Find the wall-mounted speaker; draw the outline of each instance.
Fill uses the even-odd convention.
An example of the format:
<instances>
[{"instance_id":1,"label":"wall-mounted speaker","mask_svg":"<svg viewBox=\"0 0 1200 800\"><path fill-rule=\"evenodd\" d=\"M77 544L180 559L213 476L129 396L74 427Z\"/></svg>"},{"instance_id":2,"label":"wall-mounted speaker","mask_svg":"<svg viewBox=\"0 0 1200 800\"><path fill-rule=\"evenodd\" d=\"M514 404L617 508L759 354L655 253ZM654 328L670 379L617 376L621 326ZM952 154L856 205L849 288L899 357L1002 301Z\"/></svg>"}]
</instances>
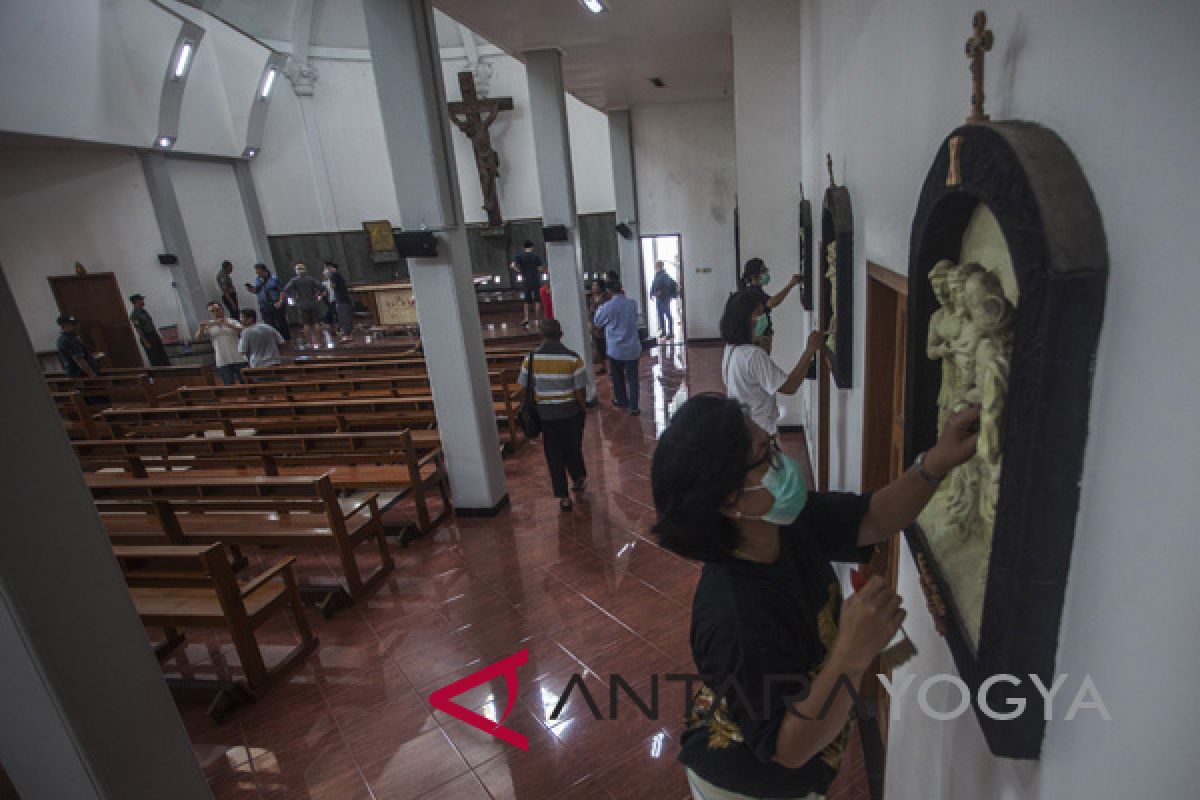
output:
<instances>
[{"instance_id":1,"label":"wall-mounted speaker","mask_svg":"<svg viewBox=\"0 0 1200 800\"><path fill-rule=\"evenodd\" d=\"M179 261L178 257L173 254L159 254L158 259L159 263L164 266L177 265Z\"/></svg>"},{"instance_id":2,"label":"wall-mounted speaker","mask_svg":"<svg viewBox=\"0 0 1200 800\"><path fill-rule=\"evenodd\" d=\"M437 245L436 238L433 233L425 231L413 231L411 232L396 232L394 236L399 255L403 257L428 258L437 256Z\"/></svg>"},{"instance_id":3,"label":"wall-mounted speaker","mask_svg":"<svg viewBox=\"0 0 1200 800\"><path fill-rule=\"evenodd\" d=\"M545 242L565 242L569 241L569 234L567 226L563 225L553 225L543 227L543 238Z\"/></svg>"},{"instance_id":4,"label":"wall-mounted speaker","mask_svg":"<svg viewBox=\"0 0 1200 800\"><path fill-rule=\"evenodd\" d=\"M633 231L627 224L622 222L616 226L616 232L623 238L630 241L633 237Z\"/></svg>"}]
</instances>

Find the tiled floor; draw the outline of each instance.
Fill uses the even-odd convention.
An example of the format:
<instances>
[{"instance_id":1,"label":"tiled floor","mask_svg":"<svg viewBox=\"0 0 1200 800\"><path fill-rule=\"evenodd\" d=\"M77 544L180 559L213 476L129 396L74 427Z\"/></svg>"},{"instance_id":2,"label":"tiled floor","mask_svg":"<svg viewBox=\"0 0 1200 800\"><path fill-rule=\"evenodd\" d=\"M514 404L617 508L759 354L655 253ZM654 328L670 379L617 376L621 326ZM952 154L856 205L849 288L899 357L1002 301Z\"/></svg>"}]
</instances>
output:
<instances>
[{"instance_id":1,"label":"tiled floor","mask_svg":"<svg viewBox=\"0 0 1200 800\"><path fill-rule=\"evenodd\" d=\"M719 349L655 348L642 362L642 417L635 418L612 407L608 379L599 377L600 407L590 412L584 440L590 487L572 513L560 513L548 485L540 444L525 447L505 461L511 507L495 518L453 520L431 536L395 550L396 568L376 596L327 620L307 611L321 646L285 684L218 725L209 720L201 703L179 705L197 756L216 798L486 800L490 798L645 798L677 800L690 796L676 755L684 702L681 683L662 684L658 719L648 719L624 696L617 719L596 719L577 690L555 718L552 713L572 675L579 674L605 718L609 713L611 675L618 672L647 701L652 675L692 671L688 642L689 604L699 568L659 548L651 538L650 454L669 413L693 392L719 389ZM520 669L516 700L509 698L501 678L467 692L456 701L493 719L512 703L505 725L529 738L526 753L431 708L429 693L523 648L530 662ZM229 639L190 631L188 647L168 662L168 668L240 674ZM259 631L268 659L278 661L296 639L283 619ZM302 579L333 579L331 558L312 553L297 562ZM251 556L260 567L274 552Z\"/></svg>"}]
</instances>

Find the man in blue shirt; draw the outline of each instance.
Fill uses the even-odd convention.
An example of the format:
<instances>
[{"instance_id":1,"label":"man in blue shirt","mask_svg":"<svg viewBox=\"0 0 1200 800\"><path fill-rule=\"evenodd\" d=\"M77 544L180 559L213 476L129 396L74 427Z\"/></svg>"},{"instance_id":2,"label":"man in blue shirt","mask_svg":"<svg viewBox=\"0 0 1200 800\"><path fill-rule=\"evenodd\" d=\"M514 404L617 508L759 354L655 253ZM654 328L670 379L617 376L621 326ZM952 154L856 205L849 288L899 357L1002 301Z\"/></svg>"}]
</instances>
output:
<instances>
[{"instance_id":1,"label":"man in blue shirt","mask_svg":"<svg viewBox=\"0 0 1200 800\"><path fill-rule=\"evenodd\" d=\"M628 407L631 415L641 414L638 405L639 396L638 369L642 346L638 331L636 302L627 296L618 282L609 285L613 297L597 309L593 323L604 330L614 397L613 404L619 408Z\"/></svg>"},{"instance_id":2,"label":"man in blue shirt","mask_svg":"<svg viewBox=\"0 0 1200 800\"><path fill-rule=\"evenodd\" d=\"M286 313L276 308L276 304L281 298L281 289L277 276L273 275L268 267L264 263L259 263L255 265L256 279L253 285L247 283L246 288L257 295L261 321L270 325L278 330L285 340L290 340L290 327L287 320Z\"/></svg>"}]
</instances>

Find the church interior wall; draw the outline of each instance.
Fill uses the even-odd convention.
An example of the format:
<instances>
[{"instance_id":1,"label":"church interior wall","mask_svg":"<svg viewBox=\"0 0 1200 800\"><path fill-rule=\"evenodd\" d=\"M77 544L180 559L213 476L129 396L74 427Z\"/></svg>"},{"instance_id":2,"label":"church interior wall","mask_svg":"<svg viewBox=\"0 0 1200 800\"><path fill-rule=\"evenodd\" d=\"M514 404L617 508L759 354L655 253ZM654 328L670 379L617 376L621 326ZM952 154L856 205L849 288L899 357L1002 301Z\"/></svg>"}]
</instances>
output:
<instances>
[{"instance_id":1,"label":"church interior wall","mask_svg":"<svg viewBox=\"0 0 1200 800\"><path fill-rule=\"evenodd\" d=\"M173 159L168 163L203 294L203 301L218 300L220 295L215 279L220 263L228 259L235 264L235 279L240 293L245 294L241 284L252 279L251 267L257 260L233 169L229 163Z\"/></svg>"},{"instance_id":2,"label":"church interior wall","mask_svg":"<svg viewBox=\"0 0 1200 800\"><path fill-rule=\"evenodd\" d=\"M631 116L639 218L638 235L681 234L683 245L685 318L688 338L718 338L718 325L725 300L736 284L735 227L734 223L737 188L733 102L721 100L690 103L634 106Z\"/></svg>"},{"instance_id":3,"label":"church interior wall","mask_svg":"<svg viewBox=\"0 0 1200 800\"><path fill-rule=\"evenodd\" d=\"M80 261L92 272L113 272L124 295L140 292L147 297L147 305L159 325L175 324L180 312L169 269L158 265L157 255L162 252L162 240L137 154L127 149L110 148L18 147L0 147L0 259L35 349L53 349L59 329L55 323L58 310L46 276L72 273L74 261Z\"/></svg>"},{"instance_id":4,"label":"church interior wall","mask_svg":"<svg viewBox=\"0 0 1200 800\"><path fill-rule=\"evenodd\" d=\"M990 116L1036 121L1054 130L1071 147L1094 191L1105 225L1111 272L1095 374L1080 508L1059 643L1058 672L1070 675L1048 727L1039 763L992 758L971 713L951 722L932 721L916 709L915 689L894 705L886 791L893 797L950 798L1184 797L1193 795L1197 768L1178 768L1179 744L1200 737L1200 720L1191 711L1192 677L1185 667L1200 658L1200 641L1177 633L1194 627L1187 588L1199 553L1194 523L1200 511L1194 484L1200 461L1179 428L1190 424L1200 384L1196 350L1182 332L1195 329L1194 299L1200 289L1197 270L1200 163L1192 156L1200 106L1177 101L1192 94L1200 56L1189 40L1200 19L1196 5L1165 0L1139 6L1110 2L1016 0L987 9L997 45L987 59L985 86ZM962 122L969 110L970 80L963 48L977 4L956 0L927 4L882 0L865 5L820 0L802 5L803 144L805 185L824 186L826 151L855 203L856 319L865 319L865 260L906 274L910 226L923 179L945 135ZM922 652L897 678L956 672L948 648L932 627L910 558L904 556L898 588L912 614L905 627ZM857 489L861 464L862 389L834 392L832 484L836 488ZM1070 722L1063 718L1084 675L1090 674L1114 721L1088 711ZM864 338L860 321L854 356L854 387L862 387ZM929 696L935 708L952 707L958 695L943 684Z\"/></svg>"}]
</instances>

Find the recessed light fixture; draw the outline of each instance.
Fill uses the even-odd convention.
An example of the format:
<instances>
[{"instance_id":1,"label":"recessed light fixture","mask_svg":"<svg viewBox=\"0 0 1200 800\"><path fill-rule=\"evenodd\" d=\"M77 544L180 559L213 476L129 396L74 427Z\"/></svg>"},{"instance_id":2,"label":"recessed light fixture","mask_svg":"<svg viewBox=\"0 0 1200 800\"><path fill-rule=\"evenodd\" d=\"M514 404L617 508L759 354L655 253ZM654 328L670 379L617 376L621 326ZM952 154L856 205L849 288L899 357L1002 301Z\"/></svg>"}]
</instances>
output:
<instances>
[{"instance_id":1,"label":"recessed light fixture","mask_svg":"<svg viewBox=\"0 0 1200 800\"><path fill-rule=\"evenodd\" d=\"M259 94L259 99L268 99L272 90L278 71L274 65L268 67L261 83Z\"/></svg>"},{"instance_id":2,"label":"recessed light fixture","mask_svg":"<svg viewBox=\"0 0 1200 800\"><path fill-rule=\"evenodd\" d=\"M177 53L174 67L172 75L174 80L183 80L189 68L195 46L191 40L184 40L181 44Z\"/></svg>"},{"instance_id":3,"label":"recessed light fixture","mask_svg":"<svg viewBox=\"0 0 1200 800\"><path fill-rule=\"evenodd\" d=\"M156 141L156 146L161 149L170 149L173 145L175 140L174 137L164 135L159 137Z\"/></svg>"},{"instance_id":4,"label":"recessed light fixture","mask_svg":"<svg viewBox=\"0 0 1200 800\"><path fill-rule=\"evenodd\" d=\"M606 10L602 0L579 0L585 9L594 14L600 14Z\"/></svg>"},{"instance_id":5,"label":"recessed light fixture","mask_svg":"<svg viewBox=\"0 0 1200 800\"><path fill-rule=\"evenodd\" d=\"M258 152L257 148L253 147L248 147L244 149L243 158L249 159L254 158Z\"/></svg>"}]
</instances>

